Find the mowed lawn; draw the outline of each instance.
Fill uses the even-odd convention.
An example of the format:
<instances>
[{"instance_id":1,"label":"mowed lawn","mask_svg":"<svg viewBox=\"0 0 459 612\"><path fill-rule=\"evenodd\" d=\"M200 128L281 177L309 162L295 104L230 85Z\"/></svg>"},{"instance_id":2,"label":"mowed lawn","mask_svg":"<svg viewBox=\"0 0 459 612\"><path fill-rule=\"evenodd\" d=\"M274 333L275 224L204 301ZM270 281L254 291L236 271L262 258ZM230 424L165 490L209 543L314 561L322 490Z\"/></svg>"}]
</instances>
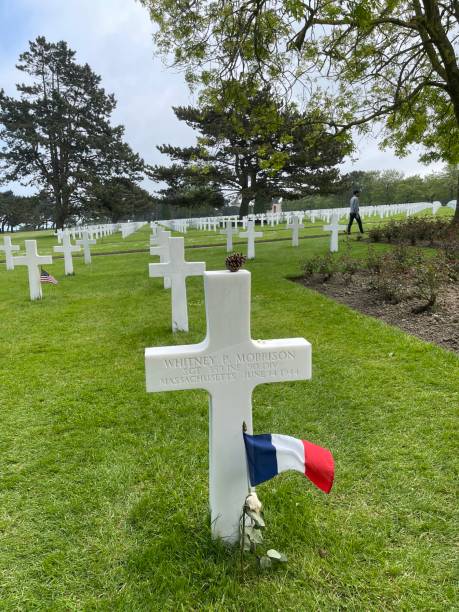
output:
<instances>
[{"instance_id":1,"label":"mowed lawn","mask_svg":"<svg viewBox=\"0 0 459 612\"><path fill-rule=\"evenodd\" d=\"M144 375L144 347L197 342L205 336L203 279L188 279L190 334L170 332L170 296L159 279L148 279L146 252L95 257L90 267L75 259L75 277L64 277L62 259L46 268L60 280L58 287L44 285L44 301L30 303L25 268L0 272L0 610L457 610L457 495L457 411L459 403L459 361L456 356L334 302L287 279L300 273L301 262L315 252L327 252L328 238L301 241L296 250L287 242L258 244L256 260L246 266L252 273L252 338L305 337L313 346L313 378L309 381L259 386L254 392L254 427L256 433L277 432L304 438L333 450L337 476L330 496L324 495L299 474L287 473L257 488L265 507L266 547L286 553L289 564L261 573L249 556L242 576L237 552L211 541L208 511L208 405L205 391L146 394ZM205 260L209 270L224 268L224 248L187 249L188 260ZM146 247L147 231L143 229L131 238ZM366 252L366 245L355 243L354 252Z\"/></svg>"}]
</instances>

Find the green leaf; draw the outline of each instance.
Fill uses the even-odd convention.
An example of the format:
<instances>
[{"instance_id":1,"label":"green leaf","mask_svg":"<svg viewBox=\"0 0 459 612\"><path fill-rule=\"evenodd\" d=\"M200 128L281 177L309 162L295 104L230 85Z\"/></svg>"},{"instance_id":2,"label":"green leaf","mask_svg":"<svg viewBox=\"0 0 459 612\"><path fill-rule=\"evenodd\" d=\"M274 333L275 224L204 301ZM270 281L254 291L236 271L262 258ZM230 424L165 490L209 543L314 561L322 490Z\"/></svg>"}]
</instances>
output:
<instances>
[{"instance_id":1,"label":"green leaf","mask_svg":"<svg viewBox=\"0 0 459 612\"><path fill-rule=\"evenodd\" d=\"M263 541L263 536L261 530L253 527L245 527L245 532L250 541L255 544L261 544Z\"/></svg>"},{"instance_id":2,"label":"green leaf","mask_svg":"<svg viewBox=\"0 0 459 612\"><path fill-rule=\"evenodd\" d=\"M246 514L253 520L257 528L265 528L265 523L261 514L250 510L246 510Z\"/></svg>"},{"instance_id":3,"label":"green leaf","mask_svg":"<svg viewBox=\"0 0 459 612\"><path fill-rule=\"evenodd\" d=\"M276 561L281 563L285 563L288 561L287 557L283 554L274 549L271 549L267 551L267 555L271 560Z\"/></svg>"},{"instance_id":4,"label":"green leaf","mask_svg":"<svg viewBox=\"0 0 459 612\"><path fill-rule=\"evenodd\" d=\"M281 554L277 551L275 549L271 549L267 551L267 556L271 559L279 560L281 558Z\"/></svg>"},{"instance_id":5,"label":"green leaf","mask_svg":"<svg viewBox=\"0 0 459 612\"><path fill-rule=\"evenodd\" d=\"M268 556L265 555L259 558L259 565L261 569L266 570L264 569L268 569L272 566L272 562L271 560Z\"/></svg>"},{"instance_id":6,"label":"green leaf","mask_svg":"<svg viewBox=\"0 0 459 612\"><path fill-rule=\"evenodd\" d=\"M251 550L252 544L247 534L244 535L244 539L243 548L244 552L250 552Z\"/></svg>"}]
</instances>

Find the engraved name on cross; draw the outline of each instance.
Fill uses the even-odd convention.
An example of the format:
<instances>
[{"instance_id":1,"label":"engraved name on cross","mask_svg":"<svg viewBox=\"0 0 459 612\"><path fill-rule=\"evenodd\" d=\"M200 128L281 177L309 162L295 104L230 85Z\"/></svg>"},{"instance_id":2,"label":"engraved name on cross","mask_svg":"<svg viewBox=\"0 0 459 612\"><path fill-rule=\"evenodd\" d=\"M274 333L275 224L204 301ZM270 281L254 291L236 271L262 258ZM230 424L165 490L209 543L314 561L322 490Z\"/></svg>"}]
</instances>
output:
<instances>
[{"instance_id":1,"label":"engraved name on cross","mask_svg":"<svg viewBox=\"0 0 459 612\"><path fill-rule=\"evenodd\" d=\"M209 392L209 497L211 514L212 536L234 544L239 538L239 521L243 504L248 492L246 460L242 434L243 421L247 424L248 432L252 434L252 391L259 384L309 379L311 375L311 345L303 338L267 340L252 340L250 329L250 272L243 270L234 273L226 271L204 272L204 280L207 326L207 336L200 344L152 348L147 348L145 352L147 391L152 392L185 390L201 388Z\"/></svg>"},{"instance_id":2,"label":"engraved name on cross","mask_svg":"<svg viewBox=\"0 0 459 612\"><path fill-rule=\"evenodd\" d=\"M186 281L186 276L199 276L203 274L206 266L205 262L186 262L184 255L184 238L180 237L169 238L169 262L165 263L153 263L149 264L149 277L155 277L168 276L171 281L172 324L172 331L188 331L188 315L187 304Z\"/></svg>"}]
</instances>

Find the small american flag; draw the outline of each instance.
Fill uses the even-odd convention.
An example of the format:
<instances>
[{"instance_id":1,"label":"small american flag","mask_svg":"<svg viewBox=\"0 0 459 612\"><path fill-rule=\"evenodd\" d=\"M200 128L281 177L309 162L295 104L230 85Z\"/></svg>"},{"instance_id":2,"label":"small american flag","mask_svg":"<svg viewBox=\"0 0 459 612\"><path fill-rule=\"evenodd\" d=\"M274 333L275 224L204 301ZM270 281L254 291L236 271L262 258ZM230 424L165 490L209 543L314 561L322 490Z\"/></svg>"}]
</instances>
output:
<instances>
[{"instance_id":1,"label":"small american flag","mask_svg":"<svg viewBox=\"0 0 459 612\"><path fill-rule=\"evenodd\" d=\"M41 270L40 277L40 281L41 283L45 283L58 284L58 281L51 275L46 271L42 269Z\"/></svg>"}]
</instances>

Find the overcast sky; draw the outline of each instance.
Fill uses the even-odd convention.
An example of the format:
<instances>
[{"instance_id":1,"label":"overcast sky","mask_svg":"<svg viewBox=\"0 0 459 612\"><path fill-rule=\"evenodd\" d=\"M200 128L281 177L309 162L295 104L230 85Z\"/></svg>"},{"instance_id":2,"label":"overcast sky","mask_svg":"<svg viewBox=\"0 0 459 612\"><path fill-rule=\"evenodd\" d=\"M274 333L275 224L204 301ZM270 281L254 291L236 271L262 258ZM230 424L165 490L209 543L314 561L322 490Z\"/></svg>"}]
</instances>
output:
<instances>
[{"instance_id":1,"label":"overcast sky","mask_svg":"<svg viewBox=\"0 0 459 612\"><path fill-rule=\"evenodd\" d=\"M65 40L77 53L76 60L80 63L88 63L94 71L102 77L102 84L106 91L114 94L118 103L112 121L126 126L126 141L149 163L164 163L167 159L156 150L156 145L164 143L186 145L194 142L193 131L175 118L170 106L193 103L182 76L166 68L159 57L155 57L152 36L153 29L146 10L134 0L0 0L0 86L10 95L15 95L15 83L21 80L22 75L15 68L19 54L28 48L28 42L43 34L49 41ZM425 174L440 168L438 164L427 167L417 161L417 153L401 160L396 158L391 151L379 151L375 137L358 141L357 160L347 160L342 171L396 169L409 174ZM154 183L146 182L145 187L154 191ZM17 185L12 185L15 191L28 192Z\"/></svg>"}]
</instances>

